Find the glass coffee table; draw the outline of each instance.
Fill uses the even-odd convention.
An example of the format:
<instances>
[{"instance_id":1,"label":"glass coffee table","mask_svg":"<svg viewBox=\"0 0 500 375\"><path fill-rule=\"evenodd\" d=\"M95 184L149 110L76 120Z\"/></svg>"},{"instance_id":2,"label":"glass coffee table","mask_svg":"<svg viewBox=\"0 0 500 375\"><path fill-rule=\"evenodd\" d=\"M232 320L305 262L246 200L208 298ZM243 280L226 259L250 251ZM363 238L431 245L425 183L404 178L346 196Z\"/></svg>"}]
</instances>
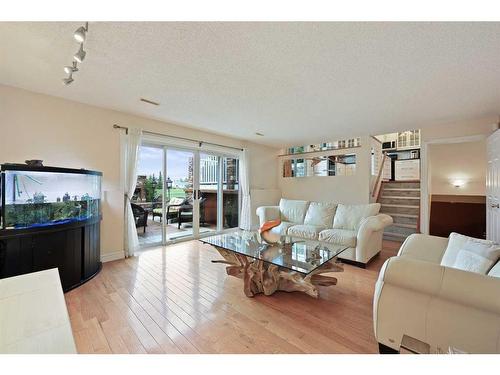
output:
<instances>
[{"instance_id":1,"label":"glass coffee table","mask_svg":"<svg viewBox=\"0 0 500 375\"><path fill-rule=\"evenodd\" d=\"M336 277L321 275L325 273L338 272L344 271L342 265L336 262L337 256L348 248L347 246L333 244L321 241L309 240L287 236L282 236L280 242L275 244L269 244L262 240L258 232L250 231L238 231L229 233L211 236L200 239L201 242L212 246L223 256L224 260L215 260L211 262L227 264L226 271L228 275L243 279L245 296L251 297L259 293L270 295L277 291L284 291L288 292L297 291L303 292L318 299L319 294L317 286L328 286L335 285L337 281Z\"/></svg>"}]
</instances>

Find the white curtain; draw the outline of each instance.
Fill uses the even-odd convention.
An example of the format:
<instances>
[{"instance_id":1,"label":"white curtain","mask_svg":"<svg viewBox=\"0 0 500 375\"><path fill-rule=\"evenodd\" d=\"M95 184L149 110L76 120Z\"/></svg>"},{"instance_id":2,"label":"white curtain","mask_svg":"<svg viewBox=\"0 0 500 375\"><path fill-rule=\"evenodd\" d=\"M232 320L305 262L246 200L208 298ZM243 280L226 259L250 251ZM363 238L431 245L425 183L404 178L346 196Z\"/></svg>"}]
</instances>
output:
<instances>
[{"instance_id":1,"label":"white curtain","mask_svg":"<svg viewBox=\"0 0 500 375\"><path fill-rule=\"evenodd\" d=\"M125 219L126 223L125 238L125 256L128 257L133 256L135 251L138 247L139 243L133 213L130 202L135 190L137 179L137 166L140 150L142 135L142 130L135 128L128 128L126 156L125 202L125 211L126 209Z\"/></svg>"},{"instance_id":2,"label":"white curtain","mask_svg":"<svg viewBox=\"0 0 500 375\"><path fill-rule=\"evenodd\" d=\"M244 149L241 153L239 162L240 174L240 185L242 197L242 202L240 218L240 228L246 230L251 230L252 226L251 203L250 191L249 170L249 163L248 150Z\"/></svg>"}]
</instances>

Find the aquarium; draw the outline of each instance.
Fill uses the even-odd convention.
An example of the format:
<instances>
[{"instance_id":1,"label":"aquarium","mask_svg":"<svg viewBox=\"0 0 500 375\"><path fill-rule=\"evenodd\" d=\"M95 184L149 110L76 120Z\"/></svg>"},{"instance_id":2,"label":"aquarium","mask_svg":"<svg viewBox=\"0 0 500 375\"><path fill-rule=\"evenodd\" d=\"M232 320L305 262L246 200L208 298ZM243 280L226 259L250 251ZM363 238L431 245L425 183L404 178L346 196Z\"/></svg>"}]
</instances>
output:
<instances>
[{"instance_id":1,"label":"aquarium","mask_svg":"<svg viewBox=\"0 0 500 375\"><path fill-rule=\"evenodd\" d=\"M51 226L76 222L81 222L100 218L101 181L102 173L80 169L74 169L47 167L32 167L20 165L4 165L2 167L2 229L22 229Z\"/></svg>"}]
</instances>

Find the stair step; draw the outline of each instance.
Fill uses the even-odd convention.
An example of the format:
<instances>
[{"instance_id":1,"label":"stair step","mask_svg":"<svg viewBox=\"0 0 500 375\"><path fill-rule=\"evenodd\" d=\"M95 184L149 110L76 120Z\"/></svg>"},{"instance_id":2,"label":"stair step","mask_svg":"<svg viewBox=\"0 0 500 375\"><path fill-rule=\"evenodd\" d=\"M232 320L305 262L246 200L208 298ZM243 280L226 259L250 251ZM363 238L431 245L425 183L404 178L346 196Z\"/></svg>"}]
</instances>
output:
<instances>
[{"instance_id":1,"label":"stair step","mask_svg":"<svg viewBox=\"0 0 500 375\"><path fill-rule=\"evenodd\" d=\"M400 197L405 197L420 198L421 193L420 190L416 189L417 190L396 189L392 190L393 189L382 189L380 194L381 196Z\"/></svg>"},{"instance_id":2,"label":"stair step","mask_svg":"<svg viewBox=\"0 0 500 375\"><path fill-rule=\"evenodd\" d=\"M420 206L413 205L387 204L382 204L380 212L386 214L390 213L399 214L414 215L418 215L420 210Z\"/></svg>"},{"instance_id":3,"label":"stair step","mask_svg":"<svg viewBox=\"0 0 500 375\"><path fill-rule=\"evenodd\" d=\"M386 187L385 186L384 191L420 191L420 188L390 188Z\"/></svg>"},{"instance_id":4,"label":"stair step","mask_svg":"<svg viewBox=\"0 0 500 375\"><path fill-rule=\"evenodd\" d=\"M401 217L410 218L418 218L418 215L416 215L400 213L384 212L384 214L391 216Z\"/></svg>"},{"instance_id":5,"label":"stair step","mask_svg":"<svg viewBox=\"0 0 500 375\"><path fill-rule=\"evenodd\" d=\"M391 199L401 199L416 200L420 200L420 197L406 196L394 196L384 195L380 197L382 198Z\"/></svg>"},{"instance_id":6,"label":"stair step","mask_svg":"<svg viewBox=\"0 0 500 375\"><path fill-rule=\"evenodd\" d=\"M393 225L405 225L410 226L413 228L417 228L418 226L418 216L416 215L403 214L393 213L386 213L393 218Z\"/></svg>"},{"instance_id":7,"label":"stair step","mask_svg":"<svg viewBox=\"0 0 500 375\"><path fill-rule=\"evenodd\" d=\"M410 224L394 222L393 223L391 226L403 227L404 228L415 229L416 231L417 227L417 224Z\"/></svg>"},{"instance_id":8,"label":"stair step","mask_svg":"<svg viewBox=\"0 0 500 375\"><path fill-rule=\"evenodd\" d=\"M386 204L382 203L381 206L384 207L390 207L407 208L418 208L421 206L417 205L409 205L391 204Z\"/></svg>"},{"instance_id":9,"label":"stair step","mask_svg":"<svg viewBox=\"0 0 500 375\"><path fill-rule=\"evenodd\" d=\"M409 227L411 228L405 227L397 226L393 224L385 229L384 233L389 233L393 234L409 236L410 235L417 232L417 230L415 226Z\"/></svg>"},{"instance_id":10,"label":"stair step","mask_svg":"<svg viewBox=\"0 0 500 375\"><path fill-rule=\"evenodd\" d=\"M420 202L419 198L415 199L414 197L397 197L395 198L383 197L378 201L383 205L387 205L391 206L392 205L400 207L408 206L413 207L419 206Z\"/></svg>"},{"instance_id":11,"label":"stair step","mask_svg":"<svg viewBox=\"0 0 500 375\"><path fill-rule=\"evenodd\" d=\"M420 182L401 182L393 181L389 181L387 182L383 182L383 187L386 188L406 188L411 189L420 188Z\"/></svg>"},{"instance_id":12,"label":"stair step","mask_svg":"<svg viewBox=\"0 0 500 375\"><path fill-rule=\"evenodd\" d=\"M405 239L409 236L407 235L398 233L388 232L384 231L384 237L388 237L401 239Z\"/></svg>"}]
</instances>

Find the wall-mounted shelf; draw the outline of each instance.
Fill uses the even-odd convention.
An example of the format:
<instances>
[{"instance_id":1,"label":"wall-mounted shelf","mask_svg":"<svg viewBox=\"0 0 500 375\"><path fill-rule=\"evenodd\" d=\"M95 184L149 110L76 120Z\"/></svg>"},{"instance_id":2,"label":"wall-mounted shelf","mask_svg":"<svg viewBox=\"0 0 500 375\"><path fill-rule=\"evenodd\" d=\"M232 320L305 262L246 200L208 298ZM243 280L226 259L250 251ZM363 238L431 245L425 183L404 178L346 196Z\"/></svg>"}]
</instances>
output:
<instances>
[{"instance_id":1,"label":"wall-mounted shelf","mask_svg":"<svg viewBox=\"0 0 500 375\"><path fill-rule=\"evenodd\" d=\"M277 156L279 157L291 156L295 156L306 155L315 154L332 151L343 150L347 150L359 148L362 146L361 145L350 147L334 148L322 150L312 151L308 151L300 153L295 153L283 154Z\"/></svg>"}]
</instances>

